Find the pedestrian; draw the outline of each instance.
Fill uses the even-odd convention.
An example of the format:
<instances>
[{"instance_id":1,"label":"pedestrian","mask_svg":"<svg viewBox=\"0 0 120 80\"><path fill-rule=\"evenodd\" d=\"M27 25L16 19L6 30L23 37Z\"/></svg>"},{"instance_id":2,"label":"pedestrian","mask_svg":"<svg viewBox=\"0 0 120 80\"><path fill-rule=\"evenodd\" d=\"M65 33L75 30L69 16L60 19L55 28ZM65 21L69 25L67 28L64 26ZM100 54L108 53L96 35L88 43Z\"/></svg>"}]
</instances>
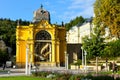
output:
<instances>
[{"instance_id":1,"label":"pedestrian","mask_svg":"<svg viewBox=\"0 0 120 80\"><path fill-rule=\"evenodd\" d=\"M3 69L4 71L6 66L4 62L3 64Z\"/></svg>"},{"instance_id":2,"label":"pedestrian","mask_svg":"<svg viewBox=\"0 0 120 80\"><path fill-rule=\"evenodd\" d=\"M114 61L112 65L113 74L115 72L117 72L117 65Z\"/></svg>"},{"instance_id":3,"label":"pedestrian","mask_svg":"<svg viewBox=\"0 0 120 80\"><path fill-rule=\"evenodd\" d=\"M112 62L110 62L109 67L111 71L112 69Z\"/></svg>"}]
</instances>

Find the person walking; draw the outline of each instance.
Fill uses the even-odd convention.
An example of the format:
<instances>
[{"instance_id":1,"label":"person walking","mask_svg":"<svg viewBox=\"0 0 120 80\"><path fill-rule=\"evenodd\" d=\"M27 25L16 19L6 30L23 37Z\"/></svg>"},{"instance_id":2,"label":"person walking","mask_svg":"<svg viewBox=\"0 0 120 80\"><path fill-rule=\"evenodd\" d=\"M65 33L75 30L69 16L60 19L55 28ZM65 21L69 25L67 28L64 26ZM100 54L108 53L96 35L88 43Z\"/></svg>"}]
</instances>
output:
<instances>
[{"instance_id":1,"label":"person walking","mask_svg":"<svg viewBox=\"0 0 120 80\"><path fill-rule=\"evenodd\" d=\"M112 65L113 74L115 72L117 72L117 65L114 61Z\"/></svg>"}]
</instances>

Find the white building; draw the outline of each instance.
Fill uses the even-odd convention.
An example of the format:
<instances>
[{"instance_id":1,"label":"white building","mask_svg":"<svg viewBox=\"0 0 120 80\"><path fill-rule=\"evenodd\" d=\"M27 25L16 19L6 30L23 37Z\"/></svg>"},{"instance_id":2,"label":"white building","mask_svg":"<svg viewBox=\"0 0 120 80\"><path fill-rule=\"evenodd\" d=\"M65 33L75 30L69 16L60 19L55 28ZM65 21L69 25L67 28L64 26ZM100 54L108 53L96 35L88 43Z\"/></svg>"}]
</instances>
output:
<instances>
[{"instance_id":1,"label":"white building","mask_svg":"<svg viewBox=\"0 0 120 80\"><path fill-rule=\"evenodd\" d=\"M82 43L82 38L86 36L86 35L89 36L90 36L90 34L92 30L93 25L91 23L91 19L88 20L84 23L81 25L79 24L73 27L72 26L72 30L71 28L67 33L67 38L66 36L67 42L68 43L73 44Z\"/></svg>"},{"instance_id":2,"label":"white building","mask_svg":"<svg viewBox=\"0 0 120 80\"><path fill-rule=\"evenodd\" d=\"M72 29L70 29L67 33L66 39L68 44L78 44L78 43L82 44L82 38L86 36L90 36L91 32L95 33L94 32L93 30L94 26L91 21L93 20L90 19L88 20L84 23L82 25L78 24L78 25L72 27ZM102 37L105 38L105 42L109 42L113 40L114 40L118 39L115 37L111 37L110 39L110 33L108 28L105 28L105 35Z\"/></svg>"}]
</instances>

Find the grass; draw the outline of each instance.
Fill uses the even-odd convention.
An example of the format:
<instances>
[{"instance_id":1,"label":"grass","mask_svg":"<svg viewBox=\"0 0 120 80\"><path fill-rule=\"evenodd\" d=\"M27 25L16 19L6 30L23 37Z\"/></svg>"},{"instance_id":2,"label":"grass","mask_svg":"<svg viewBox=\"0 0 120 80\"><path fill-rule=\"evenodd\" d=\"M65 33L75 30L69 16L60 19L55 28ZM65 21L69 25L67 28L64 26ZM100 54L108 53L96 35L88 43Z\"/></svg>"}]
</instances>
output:
<instances>
[{"instance_id":1,"label":"grass","mask_svg":"<svg viewBox=\"0 0 120 80\"><path fill-rule=\"evenodd\" d=\"M10 70L0 70L0 72L8 72Z\"/></svg>"},{"instance_id":2,"label":"grass","mask_svg":"<svg viewBox=\"0 0 120 80\"><path fill-rule=\"evenodd\" d=\"M12 77L0 77L0 80L51 80L48 78L42 78L38 77L26 76L16 76Z\"/></svg>"}]
</instances>

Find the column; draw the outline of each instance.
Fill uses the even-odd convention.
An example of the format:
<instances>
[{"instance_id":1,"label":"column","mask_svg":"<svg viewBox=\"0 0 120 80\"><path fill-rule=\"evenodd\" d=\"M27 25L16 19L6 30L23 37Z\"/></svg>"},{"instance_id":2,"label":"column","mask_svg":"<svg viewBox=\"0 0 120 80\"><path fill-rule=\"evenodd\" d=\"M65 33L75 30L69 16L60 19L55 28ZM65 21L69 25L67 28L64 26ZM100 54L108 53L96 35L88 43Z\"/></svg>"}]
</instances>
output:
<instances>
[{"instance_id":1,"label":"column","mask_svg":"<svg viewBox=\"0 0 120 80\"><path fill-rule=\"evenodd\" d=\"M55 51L56 53L55 46L55 42L56 41L52 40L52 62L55 62Z\"/></svg>"},{"instance_id":2,"label":"column","mask_svg":"<svg viewBox=\"0 0 120 80\"><path fill-rule=\"evenodd\" d=\"M17 46L15 47L17 47L16 54L16 62L19 62L20 60L20 54L19 50L20 52L19 48L19 44L17 42Z\"/></svg>"},{"instance_id":3,"label":"column","mask_svg":"<svg viewBox=\"0 0 120 80\"><path fill-rule=\"evenodd\" d=\"M52 60L52 54L51 56L52 52L52 48L51 47L52 47L50 43L50 49L49 59L50 63Z\"/></svg>"},{"instance_id":4,"label":"column","mask_svg":"<svg viewBox=\"0 0 120 80\"><path fill-rule=\"evenodd\" d=\"M56 54L57 61L56 59L57 63L57 66L60 66L60 54L59 51L60 53L59 49L60 51L59 47L60 49L59 44L60 46L59 42L59 40L56 45L56 50L57 56Z\"/></svg>"}]
</instances>

